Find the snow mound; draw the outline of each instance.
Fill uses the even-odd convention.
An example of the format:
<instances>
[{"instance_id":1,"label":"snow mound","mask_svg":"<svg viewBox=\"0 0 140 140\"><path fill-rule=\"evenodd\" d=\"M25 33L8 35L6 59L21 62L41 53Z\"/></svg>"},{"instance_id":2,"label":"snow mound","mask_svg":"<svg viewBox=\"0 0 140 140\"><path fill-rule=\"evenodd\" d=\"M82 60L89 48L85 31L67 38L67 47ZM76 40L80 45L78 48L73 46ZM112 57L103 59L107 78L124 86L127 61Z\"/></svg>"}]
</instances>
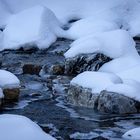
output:
<instances>
[{"instance_id":1,"label":"snow mound","mask_svg":"<svg viewBox=\"0 0 140 140\"><path fill-rule=\"evenodd\" d=\"M37 6L23 11L12 16L11 17L9 20L7 25L4 31L4 35L3 48L1 49L16 49L22 46L26 46L26 45L30 46L34 46L34 45L40 48L41 49L49 47L52 43L56 41L57 37L63 35L60 33L64 31L60 28L59 23L56 17L51 10L50 10L45 7L41 6Z\"/></svg>"},{"instance_id":2,"label":"snow mound","mask_svg":"<svg viewBox=\"0 0 140 140\"><path fill-rule=\"evenodd\" d=\"M112 31L106 32L95 35L91 35L86 37L81 38L75 41L71 44L71 48L65 53L65 56L66 58L73 57L80 54L95 53L102 53L112 58L118 58L127 54L135 54L136 56L137 52L135 48L135 43L133 39L131 37L127 31L123 30L114 30Z\"/></svg>"},{"instance_id":3,"label":"snow mound","mask_svg":"<svg viewBox=\"0 0 140 140\"><path fill-rule=\"evenodd\" d=\"M117 75L110 73L98 72L94 72L86 71L88 72L84 72L80 74L74 78L72 79L71 84L73 85L75 84L83 87L92 89L92 92L95 93L99 93L103 90L104 90L109 86L113 86L111 85L122 83L122 81Z\"/></svg>"},{"instance_id":4,"label":"snow mound","mask_svg":"<svg viewBox=\"0 0 140 140\"><path fill-rule=\"evenodd\" d=\"M126 80L122 81L125 83L121 84L115 84L106 88L107 91L114 92L118 93L133 99L139 101L140 101L140 97L139 93L140 89L140 83L136 81L132 80L128 79L130 80Z\"/></svg>"},{"instance_id":5,"label":"snow mound","mask_svg":"<svg viewBox=\"0 0 140 140\"><path fill-rule=\"evenodd\" d=\"M123 135L122 137L127 140L140 140L140 127L136 128L135 128L131 130L130 130Z\"/></svg>"},{"instance_id":6,"label":"snow mound","mask_svg":"<svg viewBox=\"0 0 140 140\"><path fill-rule=\"evenodd\" d=\"M6 3L1 0L0 1L0 28L4 28L6 26L8 18L11 16L11 12L9 8Z\"/></svg>"},{"instance_id":7,"label":"snow mound","mask_svg":"<svg viewBox=\"0 0 140 140\"><path fill-rule=\"evenodd\" d=\"M0 87L3 88L9 87L7 88L19 87L20 83L19 79L13 74L10 72L4 70L0 70Z\"/></svg>"},{"instance_id":8,"label":"snow mound","mask_svg":"<svg viewBox=\"0 0 140 140\"><path fill-rule=\"evenodd\" d=\"M3 140L57 140L54 138L42 131L42 129L36 124L29 119L23 116L16 115L12 115L4 114L5 115L0 115L0 132L3 132L0 135L0 139Z\"/></svg>"},{"instance_id":9,"label":"snow mound","mask_svg":"<svg viewBox=\"0 0 140 140\"><path fill-rule=\"evenodd\" d=\"M107 21L103 20L95 20L95 18L84 18L86 19L82 19L74 23L70 29L69 28L68 33L70 37L70 38L75 39L77 39L85 36L92 35L90 34L96 35L97 33L101 33L112 30L119 29L118 25L112 22Z\"/></svg>"}]
</instances>

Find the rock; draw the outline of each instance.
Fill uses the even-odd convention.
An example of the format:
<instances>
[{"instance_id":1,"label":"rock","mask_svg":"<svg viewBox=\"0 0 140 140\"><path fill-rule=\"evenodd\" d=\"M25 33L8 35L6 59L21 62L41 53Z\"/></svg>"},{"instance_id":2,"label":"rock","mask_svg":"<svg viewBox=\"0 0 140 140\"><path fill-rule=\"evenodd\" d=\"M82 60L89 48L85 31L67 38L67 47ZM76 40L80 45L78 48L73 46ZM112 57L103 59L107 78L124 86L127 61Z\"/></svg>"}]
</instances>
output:
<instances>
[{"instance_id":1,"label":"rock","mask_svg":"<svg viewBox=\"0 0 140 140\"><path fill-rule=\"evenodd\" d=\"M12 101L17 100L18 100L20 92L20 89L18 88L13 88L9 89L11 88L5 88L7 89L3 89L4 99L7 100L14 100Z\"/></svg>"},{"instance_id":2,"label":"rock","mask_svg":"<svg viewBox=\"0 0 140 140\"><path fill-rule=\"evenodd\" d=\"M73 104L77 106L81 106L85 107L92 108L96 109L97 107L98 96L100 95L97 94L93 94L91 90L91 89L81 87L77 85L71 85L69 88L68 92L67 99L68 102Z\"/></svg>"},{"instance_id":3,"label":"rock","mask_svg":"<svg viewBox=\"0 0 140 140\"><path fill-rule=\"evenodd\" d=\"M41 66L32 64L25 64L23 67L23 74L28 74L35 75L39 75L40 72L42 68Z\"/></svg>"},{"instance_id":4,"label":"rock","mask_svg":"<svg viewBox=\"0 0 140 140\"><path fill-rule=\"evenodd\" d=\"M50 70L50 74L51 73L55 75L60 75L64 74L64 65L58 64L54 65L53 64Z\"/></svg>"},{"instance_id":5,"label":"rock","mask_svg":"<svg viewBox=\"0 0 140 140\"><path fill-rule=\"evenodd\" d=\"M0 87L0 109L1 107L3 102L4 94L3 96L3 91Z\"/></svg>"},{"instance_id":6,"label":"rock","mask_svg":"<svg viewBox=\"0 0 140 140\"><path fill-rule=\"evenodd\" d=\"M135 113L140 112L140 104L137 100L136 102L135 100L125 96L118 93L110 92L106 91L102 91L100 94L98 101L98 110L102 112L111 113L120 114Z\"/></svg>"},{"instance_id":7,"label":"rock","mask_svg":"<svg viewBox=\"0 0 140 140\"><path fill-rule=\"evenodd\" d=\"M80 55L73 58L70 58L66 59L65 66L65 73L70 75L71 74L77 74L81 73L85 71L96 71L105 63L110 61L111 59L108 57L102 54L88 54L84 55Z\"/></svg>"}]
</instances>

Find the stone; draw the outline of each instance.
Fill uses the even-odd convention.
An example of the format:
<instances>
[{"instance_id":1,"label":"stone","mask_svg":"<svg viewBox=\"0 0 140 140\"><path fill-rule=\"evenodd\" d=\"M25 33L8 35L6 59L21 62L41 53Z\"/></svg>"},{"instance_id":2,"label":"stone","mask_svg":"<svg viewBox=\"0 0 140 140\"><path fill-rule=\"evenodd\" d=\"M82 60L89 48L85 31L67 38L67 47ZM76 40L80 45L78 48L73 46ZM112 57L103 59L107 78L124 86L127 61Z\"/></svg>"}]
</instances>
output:
<instances>
[{"instance_id":1,"label":"stone","mask_svg":"<svg viewBox=\"0 0 140 140\"><path fill-rule=\"evenodd\" d=\"M58 64L54 65L52 65L50 70L50 74L51 73L55 75L60 75L64 74L64 65Z\"/></svg>"},{"instance_id":2,"label":"stone","mask_svg":"<svg viewBox=\"0 0 140 140\"><path fill-rule=\"evenodd\" d=\"M68 92L67 99L68 102L74 105L78 106L82 106L84 107L96 109L97 107L97 103L99 94L93 94L91 89L80 87L82 86L74 85L70 85Z\"/></svg>"},{"instance_id":3,"label":"stone","mask_svg":"<svg viewBox=\"0 0 140 140\"><path fill-rule=\"evenodd\" d=\"M108 57L102 54L87 54L83 55L79 55L75 57L66 59L65 66L65 73L69 75L83 73L81 72L88 71L95 71L99 70L100 67L105 63L110 61L111 59Z\"/></svg>"},{"instance_id":4,"label":"stone","mask_svg":"<svg viewBox=\"0 0 140 140\"><path fill-rule=\"evenodd\" d=\"M3 89L4 99L7 100L14 100L12 101L17 100L18 100L20 92L20 89L18 88L5 88L7 89Z\"/></svg>"},{"instance_id":5,"label":"stone","mask_svg":"<svg viewBox=\"0 0 140 140\"><path fill-rule=\"evenodd\" d=\"M100 94L98 101L98 110L102 112L110 113L119 114L137 113L140 112L140 102L136 101L135 100L125 96L118 93L110 92L106 91L102 91Z\"/></svg>"},{"instance_id":6,"label":"stone","mask_svg":"<svg viewBox=\"0 0 140 140\"><path fill-rule=\"evenodd\" d=\"M40 72L42 68L40 65L28 64L24 64L23 69L23 74L28 74L35 75L39 75Z\"/></svg>"}]
</instances>

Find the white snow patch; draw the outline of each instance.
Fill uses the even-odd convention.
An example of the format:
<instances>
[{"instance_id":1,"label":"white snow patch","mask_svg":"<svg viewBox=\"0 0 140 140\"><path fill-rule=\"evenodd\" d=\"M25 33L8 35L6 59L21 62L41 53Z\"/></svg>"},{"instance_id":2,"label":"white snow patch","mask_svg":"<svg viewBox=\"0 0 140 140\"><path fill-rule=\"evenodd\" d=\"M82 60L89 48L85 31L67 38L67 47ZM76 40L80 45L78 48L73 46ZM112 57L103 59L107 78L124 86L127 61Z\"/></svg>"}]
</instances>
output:
<instances>
[{"instance_id":1,"label":"white snow patch","mask_svg":"<svg viewBox=\"0 0 140 140\"><path fill-rule=\"evenodd\" d=\"M91 17L93 18L88 18L82 19L74 23L73 23L72 27L68 30L68 33L71 39L77 39L85 36L92 35L90 34L96 35L97 33L101 33L112 30L119 29L118 25L112 22L107 21L103 20L95 20L95 18Z\"/></svg>"},{"instance_id":2,"label":"white snow patch","mask_svg":"<svg viewBox=\"0 0 140 140\"><path fill-rule=\"evenodd\" d=\"M140 140L140 127L132 129L125 133L122 137L127 140Z\"/></svg>"},{"instance_id":3,"label":"white snow patch","mask_svg":"<svg viewBox=\"0 0 140 140\"><path fill-rule=\"evenodd\" d=\"M13 74L10 72L4 70L0 70L0 87L3 88L9 87L7 88L19 87L20 86L20 82L18 78Z\"/></svg>"},{"instance_id":4,"label":"white snow patch","mask_svg":"<svg viewBox=\"0 0 140 140\"><path fill-rule=\"evenodd\" d=\"M102 33L96 35L92 35L85 37L79 39L75 41L71 44L71 48L65 53L65 56L66 58L73 57L80 54L95 53L102 53L112 58L118 58L127 54L127 55L129 54L133 55L132 54L138 55L136 49L133 47L135 47L135 43L131 37L128 33L127 31L123 30L113 30L115 31L111 31Z\"/></svg>"},{"instance_id":5,"label":"white snow patch","mask_svg":"<svg viewBox=\"0 0 140 140\"><path fill-rule=\"evenodd\" d=\"M42 129L36 124L29 119L23 116L16 115L12 115L4 114L5 115L0 115L0 132L3 132L0 135L0 139L5 140L12 140L10 139L15 140L56 140L56 139L42 131Z\"/></svg>"},{"instance_id":6,"label":"white snow patch","mask_svg":"<svg viewBox=\"0 0 140 140\"><path fill-rule=\"evenodd\" d=\"M37 6L23 11L19 13L12 16L11 17L9 20L5 30L4 31L4 35L3 48L1 49L16 49L22 46L28 46L26 45L32 46L34 45L40 48L40 49L49 47L52 43L56 41L57 37L62 35L63 37L63 32L62 34L60 33L64 31L59 27L59 22L53 12L45 7L41 6Z\"/></svg>"},{"instance_id":7,"label":"white snow patch","mask_svg":"<svg viewBox=\"0 0 140 140\"><path fill-rule=\"evenodd\" d=\"M97 72L93 72L87 71L85 72L84 72L80 74L74 78L72 79L71 84L74 85L75 85L75 84L83 87L92 89L92 92L95 93L99 93L103 90L104 90L109 86L113 86L111 85L122 83L122 80L116 75L111 73Z\"/></svg>"}]
</instances>

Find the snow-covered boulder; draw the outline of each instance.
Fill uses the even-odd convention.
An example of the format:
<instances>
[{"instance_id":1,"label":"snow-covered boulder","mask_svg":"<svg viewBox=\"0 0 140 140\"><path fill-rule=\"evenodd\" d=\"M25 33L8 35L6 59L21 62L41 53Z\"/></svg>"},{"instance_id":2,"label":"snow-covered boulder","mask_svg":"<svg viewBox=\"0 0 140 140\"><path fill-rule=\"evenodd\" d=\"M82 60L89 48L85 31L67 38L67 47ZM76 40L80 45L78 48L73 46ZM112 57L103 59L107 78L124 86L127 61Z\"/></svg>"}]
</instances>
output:
<instances>
[{"instance_id":1,"label":"snow-covered boulder","mask_svg":"<svg viewBox=\"0 0 140 140\"><path fill-rule=\"evenodd\" d=\"M29 119L23 116L16 115L12 115L4 114L5 115L0 115L0 132L3 132L0 135L0 139L3 140L12 140L10 139L15 140L56 140L56 139L49 135L44 132L43 131L40 127Z\"/></svg>"},{"instance_id":2,"label":"snow-covered boulder","mask_svg":"<svg viewBox=\"0 0 140 140\"><path fill-rule=\"evenodd\" d=\"M123 30L114 30L112 31L106 32L94 35L87 36L79 39L75 41L71 44L71 48L65 53L65 57L68 58L73 57L80 54L98 53L102 53L112 58L118 58L127 54L127 55L131 54L132 55L137 55L138 57L138 54L135 48L135 43L134 41L127 31ZM116 37L117 35L117 39Z\"/></svg>"},{"instance_id":3,"label":"snow-covered boulder","mask_svg":"<svg viewBox=\"0 0 140 140\"><path fill-rule=\"evenodd\" d=\"M60 28L59 23L56 17L53 13L52 11L45 7L41 6L35 6L37 7L30 8L13 15L9 20L7 25L4 31L3 48L1 48L1 50L6 49L16 49L20 47L29 46L36 46L41 49L46 48L48 48L52 43L56 41L57 37L63 36L64 31Z\"/></svg>"},{"instance_id":4,"label":"snow-covered boulder","mask_svg":"<svg viewBox=\"0 0 140 140\"><path fill-rule=\"evenodd\" d=\"M103 20L95 20L95 18L84 18L86 19L82 19L74 23L73 23L72 27L68 30L68 33L71 39L78 39L82 37L85 37L89 35L95 35L99 33L102 33L107 31L119 29L118 25L112 22L107 21Z\"/></svg>"},{"instance_id":5,"label":"snow-covered boulder","mask_svg":"<svg viewBox=\"0 0 140 140\"><path fill-rule=\"evenodd\" d=\"M3 89L4 99L9 100L17 100L19 96L20 90L19 91L20 86L20 82L18 78L13 74L10 72L4 70L0 70L0 88L1 88Z\"/></svg>"},{"instance_id":6,"label":"snow-covered boulder","mask_svg":"<svg viewBox=\"0 0 140 140\"><path fill-rule=\"evenodd\" d=\"M131 130L130 130L123 135L122 137L127 140L140 140L140 127L136 128L135 128Z\"/></svg>"},{"instance_id":7,"label":"snow-covered boulder","mask_svg":"<svg viewBox=\"0 0 140 140\"><path fill-rule=\"evenodd\" d=\"M99 93L104 90L109 86L113 86L111 85L122 83L122 81L117 75L110 73L98 72L94 72L86 71L88 72L84 72L80 74L74 78L72 79L71 84L74 85L78 85L83 87L92 89L92 92L95 93Z\"/></svg>"},{"instance_id":8,"label":"snow-covered boulder","mask_svg":"<svg viewBox=\"0 0 140 140\"><path fill-rule=\"evenodd\" d=\"M18 78L13 74L12 73L5 70L0 70L0 87L3 88L8 88L6 87L11 88L19 87L20 86L20 82Z\"/></svg>"}]
</instances>

